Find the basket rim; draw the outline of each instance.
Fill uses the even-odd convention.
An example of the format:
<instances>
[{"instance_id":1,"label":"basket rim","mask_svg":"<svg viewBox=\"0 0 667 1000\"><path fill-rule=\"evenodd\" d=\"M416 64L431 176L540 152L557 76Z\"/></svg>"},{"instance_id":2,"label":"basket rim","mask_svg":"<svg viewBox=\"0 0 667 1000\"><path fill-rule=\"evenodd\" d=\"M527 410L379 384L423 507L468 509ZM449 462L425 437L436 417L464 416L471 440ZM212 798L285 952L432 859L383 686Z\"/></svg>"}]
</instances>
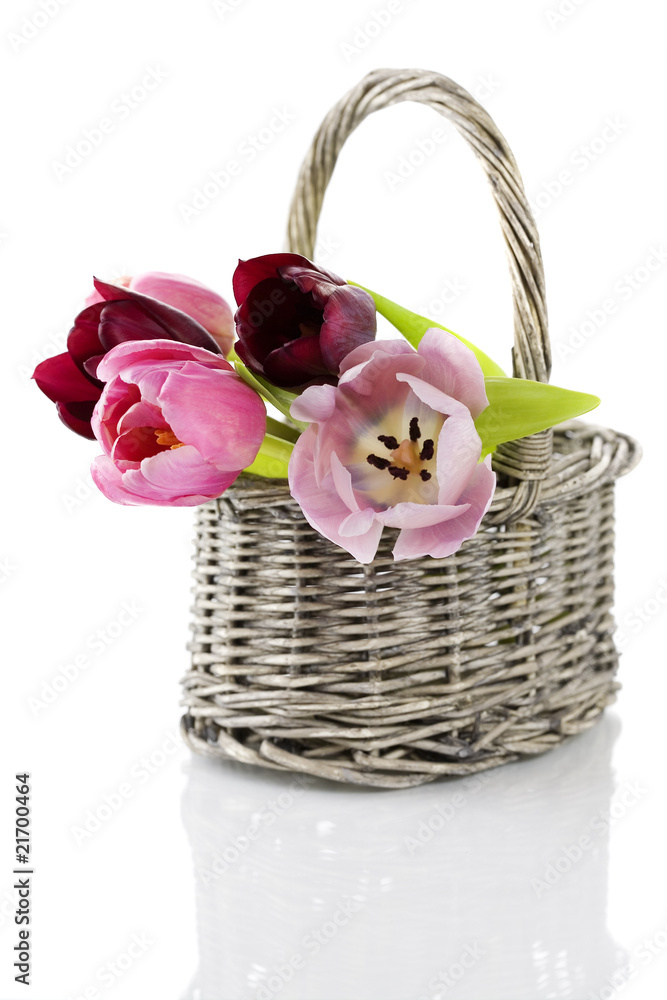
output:
<instances>
[{"instance_id":1,"label":"basket rim","mask_svg":"<svg viewBox=\"0 0 667 1000\"><path fill-rule=\"evenodd\" d=\"M546 508L568 502L574 497L582 496L627 474L639 463L642 453L641 445L631 436L603 426L577 421L569 421L554 428L554 446L546 477L540 480L540 495L537 508ZM240 507L250 507L256 502L266 505L292 504L297 509L298 505L291 495L287 480L242 473L221 498L207 502L212 507L224 502ZM513 516L517 494L524 486L524 481L512 485L497 486L492 503L482 523L506 523L520 518ZM502 465L498 468L494 465L497 471L505 471Z\"/></svg>"}]
</instances>

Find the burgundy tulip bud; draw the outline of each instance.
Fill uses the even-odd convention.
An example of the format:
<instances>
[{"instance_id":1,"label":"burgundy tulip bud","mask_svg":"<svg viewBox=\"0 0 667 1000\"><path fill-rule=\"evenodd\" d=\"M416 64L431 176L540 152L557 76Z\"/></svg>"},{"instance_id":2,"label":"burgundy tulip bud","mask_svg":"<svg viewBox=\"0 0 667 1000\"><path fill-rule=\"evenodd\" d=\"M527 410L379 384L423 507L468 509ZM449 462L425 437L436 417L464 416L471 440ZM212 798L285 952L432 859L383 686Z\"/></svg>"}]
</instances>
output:
<instances>
[{"instance_id":1,"label":"burgundy tulip bud","mask_svg":"<svg viewBox=\"0 0 667 1000\"><path fill-rule=\"evenodd\" d=\"M234 274L233 286L238 308L235 317L238 339L234 349L251 371L266 378L272 384L287 388L303 387L312 384L336 384L341 362L354 348L374 340L376 333L376 310L372 297L362 289L347 283L340 277L297 254L277 253L240 261Z\"/></svg>"}]
</instances>

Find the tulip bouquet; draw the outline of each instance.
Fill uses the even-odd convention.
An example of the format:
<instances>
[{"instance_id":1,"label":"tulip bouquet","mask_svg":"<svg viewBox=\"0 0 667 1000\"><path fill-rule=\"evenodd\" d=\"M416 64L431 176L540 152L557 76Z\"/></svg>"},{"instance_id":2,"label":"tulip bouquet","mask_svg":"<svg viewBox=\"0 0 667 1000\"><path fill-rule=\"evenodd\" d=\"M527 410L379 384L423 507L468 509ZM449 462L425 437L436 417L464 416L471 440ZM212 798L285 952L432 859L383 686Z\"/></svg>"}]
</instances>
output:
<instances>
[{"instance_id":1,"label":"tulip bouquet","mask_svg":"<svg viewBox=\"0 0 667 1000\"><path fill-rule=\"evenodd\" d=\"M92 478L106 497L120 504L199 505L221 496L241 474L286 479L309 524L364 564L373 561L384 526L400 529L393 551L395 560L449 556L477 531L496 489L491 455L498 444L537 432L594 408L598 398L530 380L510 378L482 351L445 328L292 253L274 253L239 262L233 277L236 315L222 297L190 278L154 272L109 283L98 281L68 335L67 352L39 363L33 376L70 430L99 442L103 452L92 464ZM386 316L402 337L376 341L376 312Z\"/></svg>"}]
</instances>

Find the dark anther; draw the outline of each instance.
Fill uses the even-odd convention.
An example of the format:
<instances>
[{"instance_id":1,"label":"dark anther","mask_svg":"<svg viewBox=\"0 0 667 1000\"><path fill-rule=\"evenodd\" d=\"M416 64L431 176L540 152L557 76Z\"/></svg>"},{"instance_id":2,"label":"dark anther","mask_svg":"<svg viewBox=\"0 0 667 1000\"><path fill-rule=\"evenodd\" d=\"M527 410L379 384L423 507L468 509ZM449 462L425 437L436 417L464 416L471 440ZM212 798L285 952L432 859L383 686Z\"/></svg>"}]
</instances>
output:
<instances>
[{"instance_id":1,"label":"dark anther","mask_svg":"<svg viewBox=\"0 0 667 1000\"><path fill-rule=\"evenodd\" d=\"M394 466L389 466L388 472L389 471L393 478L397 478L403 481L407 480L410 471L406 468Z\"/></svg>"},{"instance_id":2,"label":"dark anther","mask_svg":"<svg viewBox=\"0 0 667 1000\"><path fill-rule=\"evenodd\" d=\"M409 428L409 432L410 440L414 442L418 440L421 436L421 432L419 426L417 417L413 417L410 421Z\"/></svg>"},{"instance_id":3,"label":"dark anther","mask_svg":"<svg viewBox=\"0 0 667 1000\"><path fill-rule=\"evenodd\" d=\"M432 459L434 455L434 443L432 439L428 439L424 441L422 449L420 453L420 460L424 461L428 461Z\"/></svg>"},{"instance_id":4,"label":"dark anther","mask_svg":"<svg viewBox=\"0 0 667 1000\"><path fill-rule=\"evenodd\" d=\"M367 456L367 462L371 465L378 469L382 470L386 469L391 465L390 460L379 457L373 454Z\"/></svg>"},{"instance_id":5,"label":"dark anther","mask_svg":"<svg viewBox=\"0 0 667 1000\"><path fill-rule=\"evenodd\" d=\"M382 442L388 450L392 451L398 448L400 446L397 440L394 436L378 435L378 440Z\"/></svg>"},{"instance_id":6,"label":"dark anther","mask_svg":"<svg viewBox=\"0 0 667 1000\"><path fill-rule=\"evenodd\" d=\"M422 481L426 482L432 478L432 475L427 470L423 469L420 472L420 476L422 480Z\"/></svg>"}]
</instances>

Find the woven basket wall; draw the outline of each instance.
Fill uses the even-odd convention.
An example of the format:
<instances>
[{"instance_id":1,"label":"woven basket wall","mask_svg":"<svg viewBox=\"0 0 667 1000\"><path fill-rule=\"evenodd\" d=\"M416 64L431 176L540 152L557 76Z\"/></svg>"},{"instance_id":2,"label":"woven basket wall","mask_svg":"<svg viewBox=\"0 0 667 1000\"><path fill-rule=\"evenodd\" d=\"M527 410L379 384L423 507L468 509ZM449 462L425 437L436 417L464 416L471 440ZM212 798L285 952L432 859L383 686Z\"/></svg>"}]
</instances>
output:
<instances>
[{"instance_id":1,"label":"woven basket wall","mask_svg":"<svg viewBox=\"0 0 667 1000\"><path fill-rule=\"evenodd\" d=\"M365 567L310 528L284 482L243 476L218 500L198 508L192 668L184 680L183 738L198 753L367 785L405 788L445 775L467 774L549 749L568 735L587 729L615 697L617 657L613 642L613 483L639 460L639 448L631 439L606 429L575 423L500 446L493 459L499 486L479 532L451 557L394 563L391 553L396 533L386 528L374 563ZM445 77L422 71L380 70L370 74L328 113L302 166L289 221L288 249L312 258L317 221L325 190L345 139L368 114L404 100L423 102L453 121L483 164L498 206L509 259L515 311L514 376L548 381L550 364L543 276L538 237L515 160L491 119L467 92Z\"/></svg>"}]
</instances>

